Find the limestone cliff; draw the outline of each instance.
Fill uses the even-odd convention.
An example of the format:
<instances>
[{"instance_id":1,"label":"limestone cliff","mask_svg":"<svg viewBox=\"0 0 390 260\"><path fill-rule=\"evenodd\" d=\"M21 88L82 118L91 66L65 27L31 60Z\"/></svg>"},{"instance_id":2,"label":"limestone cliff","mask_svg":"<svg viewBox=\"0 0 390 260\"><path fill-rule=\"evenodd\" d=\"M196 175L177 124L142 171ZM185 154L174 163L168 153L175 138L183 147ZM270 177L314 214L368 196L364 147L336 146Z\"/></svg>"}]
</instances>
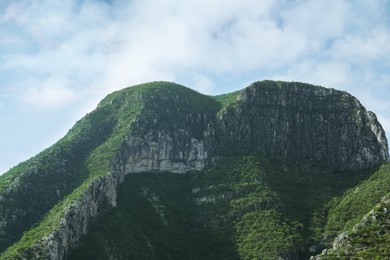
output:
<instances>
[{"instance_id":1,"label":"limestone cliff","mask_svg":"<svg viewBox=\"0 0 390 260\"><path fill-rule=\"evenodd\" d=\"M243 151L258 151L268 153L289 160L298 160L318 162L331 168L342 170L356 170L374 167L388 160L388 147L385 134L375 115L363 107L357 99L345 92L299 83L293 83L265 81L253 84L239 93L233 105L227 106L214 115L198 113L185 115L180 123L175 123L175 129L169 128L160 124L161 119L157 118L149 119L148 126L142 126L148 119L140 120L136 127L145 130L137 135L128 136L126 145L129 155L127 164L128 172L136 172L153 170L180 172L203 169L213 156L217 155ZM161 100L155 100L154 104L161 104ZM155 106L154 110L161 109ZM195 126L198 132L194 133Z\"/></svg>"},{"instance_id":2,"label":"limestone cliff","mask_svg":"<svg viewBox=\"0 0 390 260\"><path fill-rule=\"evenodd\" d=\"M137 133L127 136L121 148L127 150L126 172L170 171L175 172L184 172L192 170L202 170L213 156L242 151L258 151L273 154L284 159L310 161L318 162L334 169L349 170L356 170L374 167L388 160L389 156L385 134L375 115L363 107L357 99L345 92L299 83L294 83L263 81L250 86L237 95L236 102L214 114L206 113L188 113L166 109L169 118L177 118L173 128L161 122L162 118L141 118L135 125ZM164 102L173 102L170 97L155 97L151 103L160 105L148 109L152 115L158 110L164 109Z\"/></svg>"},{"instance_id":3,"label":"limestone cliff","mask_svg":"<svg viewBox=\"0 0 390 260\"><path fill-rule=\"evenodd\" d=\"M58 227L53 230L49 235L45 236L41 239L28 250L22 251L17 258L26 259L52 259L50 260L65 259L68 255L70 250L78 245L82 237L86 236L90 227L96 220L100 216L111 208L116 206L117 187L123 180L123 174L114 173L110 173L105 176L97 179L92 182L88 186L83 192L79 199L64 207L64 214L60 220Z\"/></svg>"},{"instance_id":4,"label":"limestone cliff","mask_svg":"<svg viewBox=\"0 0 390 260\"><path fill-rule=\"evenodd\" d=\"M237 105L226 109L219 115L219 130L217 136L222 150L259 150L277 155L290 160L315 161L335 169L350 170L355 170L372 167L388 160L389 155L386 137L384 132L373 113L366 110L357 99L345 92L298 83L263 81L251 85L240 93Z\"/></svg>"},{"instance_id":5,"label":"limestone cliff","mask_svg":"<svg viewBox=\"0 0 390 260\"><path fill-rule=\"evenodd\" d=\"M388 160L389 154L384 131L373 113L369 112L353 97L345 92L299 83L264 81L253 84L232 97L229 102L200 94L172 83L153 83L134 87L114 93L103 100L96 110L78 123L79 127L71 132L73 138L54 150L60 154L58 162L54 162L49 168L44 165L34 172L22 166L2 178L13 184L0 191L0 234L3 238L2 250L21 238L19 242L2 256L6 259L10 256L34 258L64 259L88 231L91 224L103 213L115 206L117 189L124 175L137 172L169 171L179 173L202 170L210 165L214 157L243 152L262 152L286 160L315 162L332 169L353 171L375 167ZM47 207L34 211L33 221L29 221L29 213L19 200L19 195L9 196L9 190L11 186L28 187L33 179L41 180L50 175L50 184L56 182L51 172L57 173L60 188L53 190L53 195L43 196L43 202ZM57 202L57 207L68 205L58 215L59 220L48 229L45 225L43 236L26 249L22 233L41 222L43 217ZM23 203L29 203L41 191L30 189L31 193L23 197ZM16 220L22 223L22 229L16 226ZM81 151L86 151L80 157L74 156ZM9 234L14 234L11 240L7 240ZM13 194L20 194L20 187ZM28 165L34 165L34 161L28 161ZM61 204L62 199L67 203ZM63 178L70 175L70 179Z\"/></svg>"}]
</instances>

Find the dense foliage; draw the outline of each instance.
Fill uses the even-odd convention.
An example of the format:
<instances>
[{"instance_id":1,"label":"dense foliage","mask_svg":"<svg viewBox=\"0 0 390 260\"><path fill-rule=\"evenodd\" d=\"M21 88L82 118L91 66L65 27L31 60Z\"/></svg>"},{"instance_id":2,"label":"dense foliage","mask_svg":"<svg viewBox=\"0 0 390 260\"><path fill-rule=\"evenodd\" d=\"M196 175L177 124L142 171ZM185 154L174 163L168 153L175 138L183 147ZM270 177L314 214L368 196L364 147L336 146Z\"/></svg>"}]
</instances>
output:
<instances>
[{"instance_id":1,"label":"dense foliage","mask_svg":"<svg viewBox=\"0 0 390 260\"><path fill-rule=\"evenodd\" d=\"M80 248L73 253L71 259L106 259L118 257L144 259L275 259L280 256L307 258L315 252L309 252L309 247L313 245L321 247L323 231L327 216L320 216L322 212L327 212L329 201L340 196L350 188L355 186L370 175L369 171L356 174L352 177L345 173L331 173L315 165L305 165L280 161L261 154L246 156L235 156L222 159L216 163L214 167L207 171L199 173L195 172L182 175L170 173L151 173L128 175L120 189L118 206L96 224Z\"/></svg>"},{"instance_id":2,"label":"dense foliage","mask_svg":"<svg viewBox=\"0 0 390 260\"><path fill-rule=\"evenodd\" d=\"M104 217L92 230L81 248L75 251L69 259L107 259L114 257L128 259L215 259L219 256L230 256L232 252L224 250L231 248L227 239L202 227L197 219L191 196L191 175L180 175L169 173L162 173L156 174L150 173L148 174L139 174L126 176L126 180L120 188L118 206Z\"/></svg>"},{"instance_id":3,"label":"dense foliage","mask_svg":"<svg viewBox=\"0 0 390 260\"><path fill-rule=\"evenodd\" d=\"M330 208L328 215L328 220L325 228L326 232L332 233L349 230L357 223L361 220L363 216L373 208L383 197L390 186L390 165L388 164L382 166L371 176L366 180L362 181L358 186L349 190L341 197L337 198L330 202L329 206Z\"/></svg>"},{"instance_id":4,"label":"dense foliage","mask_svg":"<svg viewBox=\"0 0 390 260\"><path fill-rule=\"evenodd\" d=\"M339 257L349 258L378 259L390 259L390 225L388 208L390 204L388 189L390 185L390 164L385 164L380 167L376 173L356 187L346 192L343 197L333 200L329 206L329 215L327 223L325 227L325 235L330 236L334 233L338 233L345 232L344 242L335 250L330 252L327 256L329 259Z\"/></svg>"}]
</instances>

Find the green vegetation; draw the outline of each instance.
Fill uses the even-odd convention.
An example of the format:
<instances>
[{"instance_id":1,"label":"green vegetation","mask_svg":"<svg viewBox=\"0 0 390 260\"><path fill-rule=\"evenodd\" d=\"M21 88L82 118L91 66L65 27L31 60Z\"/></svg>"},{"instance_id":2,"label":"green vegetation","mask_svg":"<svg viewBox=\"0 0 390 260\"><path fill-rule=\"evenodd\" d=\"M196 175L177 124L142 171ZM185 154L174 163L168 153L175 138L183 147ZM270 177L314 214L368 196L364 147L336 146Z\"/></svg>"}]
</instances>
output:
<instances>
[{"instance_id":1,"label":"green vegetation","mask_svg":"<svg viewBox=\"0 0 390 260\"><path fill-rule=\"evenodd\" d=\"M219 160L211 170L180 175L169 173L149 173L128 175L120 189L118 206L96 224L80 248L73 253L71 259L106 259L110 257L119 257L145 259L275 259L279 257L292 257L309 258L308 247L321 243L326 217L320 214L327 211L326 205L333 198L340 196L347 190L369 176L371 172L356 173L353 177L346 173L331 173L315 165L290 163L271 158L263 154L245 156L232 156Z\"/></svg>"},{"instance_id":2,"label":"green vegetation","mask_svg":"<svg viewBox=\"0 0 390 260\"><path fill-rule=\"evenodd\" d=\"M296 230L289 224L282 221L281 218L275 210L268 211L257 211L246 214L242 218L236 225L238 251L242 259L276 259L280 256L287 256L292 253L288 253L291 249L295 247L299 237Z\"/></svg>"},{"instance_id":3,"label":"green vegetation","mask_svg":"<svg viewBox=\"0 0 390 260\"><path fill-rule=\"evenodd\" d=\"M382 166L369 178L356 187L349 190L341 197L333 200L329 206L330 208L328 215L328 220L325 227L327 233L331 234L348 230L352 228L356 224L361 221L362 217L374 207L388 191L390 186L390 165L388 164Z\"/></svg>"},{"instance_id":4,"label":"green vegetation","mask_svg":"<svg viewBox=\"0 0 390 260\"><path fill-rule=\"evenodd\" d=\"M291 231L289 236L284 236L287 240L290 248L275 248L273 252L277 252L281 255L295 253L303 257L307 257L308 247L321 243L327 210L326 205L332 198L340 196L348 189L357 185L360 181L365 179L372 174L372 170L353 174L332 172L324 169L319 165L294 162L287 162L272 158L263 154L259 155L242 157L238 156L228 157L217 163L213 169L198 177L202 187L213 187L204 190L200 189L196 195L208 198L226 198L218 200L218 203L209 203L201 204L201 211L207 212L208 208L213 212L218 212L217 217L208 220L211 227L226 226L226 223L234 223L242 227L248 226L244 219L253 220L256 216L261 219L276 211L274 226L269 229L270 233L264 237L270 236L282 227ZM241 237L236 241L246 241L244 237L254 237L258 236L255 231L244 235L241 231ZM253 251L247 251L248 255L255 255L259 253L258 248ZM301 253L300 248L307 248ZM250 230L241 228L240 231ZM229 229L238 229L233 226ZM240 243L236 242L239 249ZM246 217L247 213L251 217Z\"/></svg>"},{"instance_id":5,"label":"green vegetation","mask_svg":"<svg viewBox=\"0 0 390 260\"><path fill-rule=\"evenodd\" d=\"M390 259L390 226L387 209L389 205L382 202L376 206L373 210L373 214L368 215L371 219L365 224L360 226L349 234L349 240L350 246L348 251L341 248L338 250L339 254L343 254L343 250L345 254L355 258L359 257L365 259Z\"/></svg>"},{"instance_id":6,"label":"green vegetation","mask_svg":"<svg viewBox=\"0 0 390 260\"><path fill-rule=\"evenodd\" d=\"M328 251L325 259L343 258L348 259L390 259L390 225L388 211L390 200L390 193L388 193L369 213L364 216L363 220L360 220L358 224L348 231L342 243L334 250Z\"/></svg>"},{"instance_id":7,"label":"green vegetation","mask_svg":"<svg viewBox=\"0 0 390 260\"><path fill-rule=\"evenodd\" d=\"M242 91L236 91L231 93L219 95L213 97L215 100L221 104L222 108L230 107L236 105L238 101L238 98L241 92Z\"/></svg>"},{"instance_id":8,"label":"green vegetation","mask_svg":"<svg viewBox=\"0 0 390 260\"><path fill-rule=\"evenodd\" d=\"M126 176L125 181L120 188L118 199L118 206L110 212L97 224L93 228L81 247L72 254L69 259L108 259L112 258L135 259L214 259L220 257L229 257L233 255L232 246L227 239L202 227L196 217L196 210L193 206L191 194L191 181L192 175L179 175L171 173L147 173Z\"/></svg>"},{"instance_id":9,"label":"green vegetation","mask_svg":"<svg viewBox=\"0 0 390 260\"><path fill-rule=\"evenodd\" d=\"M379 203L388 192L390 184L390 164L384 164L374 174L355 187L345 192L342 196L335 198L327 204L327 208L329 209L326 224L324 228L324 237L327 238L326 242L330 243L332 238L341 233L347 231L349 235L346 245L341 246L339 249L329 255L329 257L340 255L344 257L370 259L390 259L390 227L387 209L388 200ZM363 217L371 210L371 221L362 221ZM354 228L357 223L359 225Z\"/></svg>"}]
</instances>

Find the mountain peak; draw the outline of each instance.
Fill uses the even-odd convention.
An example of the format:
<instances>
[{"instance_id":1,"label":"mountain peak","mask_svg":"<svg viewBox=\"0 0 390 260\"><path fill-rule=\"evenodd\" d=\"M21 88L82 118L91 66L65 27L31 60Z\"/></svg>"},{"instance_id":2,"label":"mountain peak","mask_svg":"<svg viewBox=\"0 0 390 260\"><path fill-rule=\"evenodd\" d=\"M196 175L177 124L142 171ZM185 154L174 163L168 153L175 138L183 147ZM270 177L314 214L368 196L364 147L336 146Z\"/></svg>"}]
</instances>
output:
<instances>
[{"instance_id":1,"label":"mountain peak","mask_svg":"<svg viewBox=\"0 0 390 260\"><path fill-rule=\"evenodd\" d=\"M240 91L213 97L205 95L175 83L167 82L154 82L142 84L114 92L102 100L96 109L77 122L65 137L49 148L28 161L17 166L0 178L0 250L6 250L4 257L44 258L63 259L80 244L81 239L86 236L93 223L117 204L118 189L125 176L143 172L147 173L170 172L176 173L205 172L214 167L221 158L233 158L238 155L247 156L264 155L284 164L289 162L324 169L331 175L342 172L350 176L359 176L360 171L370 171L388 161L389 155L385 134L374 114L366 110L357 99L345 92L297 82L259 81ZM265 217L275 216L282 221L280 216L272 211L261 215ZM151 201L157 205L156 199L151 195ZM205 202L217 199L206 198ZM257 180L258 176L247 181Z\"/></svg>"}]
</instances>

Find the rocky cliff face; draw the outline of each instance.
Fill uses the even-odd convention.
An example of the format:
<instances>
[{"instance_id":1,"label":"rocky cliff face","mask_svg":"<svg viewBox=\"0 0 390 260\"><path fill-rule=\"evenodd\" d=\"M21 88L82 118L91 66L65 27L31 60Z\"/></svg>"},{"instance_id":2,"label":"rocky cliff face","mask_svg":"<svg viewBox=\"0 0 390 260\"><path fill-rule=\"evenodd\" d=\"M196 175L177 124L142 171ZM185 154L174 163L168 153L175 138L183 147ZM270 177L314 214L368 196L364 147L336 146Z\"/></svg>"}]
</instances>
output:
<instances>
[{"instance_id":1,"label":"rocky cliff face","mask_svg":"<svg viewBox=\"0 0 390 260\"><path fill-rule=\"evenodd\" d=\"M82 192L82 196L66 209L59 226L33 246L27 255L32 259L44 256L50 259L63 259L67 254L79 241L97 217L115 205L117 188L124 175L137 172L169 171L179 173L201 170L208 166L214 157L239 152L262 152L287 160L317 162L332 169L345 170L356 170L374 167L388 160L387 141L382 128L373 113L369 112L353 97L345 92L297 83L263 81L255 83L240 92L232 102L221 109L221 105L212 98L195 93L187 93L180 87L171 89L169 83L158 83L164 86L147 93L138 94L131 102L142 102L140 114L133 120L111 159L111 171L107 171L107 175L95 180ZM130 102L125 98L113 99L103 107L109 111L119 111L117 107L125 106L120 102ZM0 232L6 235L5 225L0 222ZM98 135L110 135L112 131L99 131ZM116 127L121 127L119 119ZM88 127L93 130L94 125Z\"/></svg>"},{"instance_id":2,"label":"rocky cliff face","mask_svg":"<svg viewBox=\"0 0 390 260\"><path fill-rule=\"evenodd\" d=\"M80 199L65 207L65 212L63 217L61 218L59 226L50 234L44 237L28 250L24 251L18 258L25 259L48 259L53 260L66 259L70 249L74 248L80 243L80 239L86 235L90 227L96 220L100 216L101 216L111 208L116 206L117 192L118 186L123 180L123 173L117 172L110 173L106 176L99 178L91 183L89 185L83 193Z\"/></svg>"},{"instance_id":3,"label":"rocky cliff face","mask_svg":"<svg viewBox=\"0 0 390 260\"><path fill-rule=\"evenodd\" d=\"M243 151L256 151L268 153L289 160L300 160L317 162L333 169L344 170L356 170L374 167L388 160L388 146L385 134L375 115L363 107L357 99L345 92L298 83L274 82L267 81L255 83L243 90L236 98L234 105L228 106L214 115L198 113L190 113L185 115L178 126L177 122L174 129L161 126L158 118L153 119L146 125L142 126L145 120L136 125L145 131L136 135L128 136L126 148L130 151L127 164L127 172L138 172L154 170L180 172L203 169L213 156ZM193 128L198 128L195 134Z\"/></svg>"},{"instance_id":4,"label":"rocky cliff face","mask_svg":"<svg viewBox=\"0 0 390 260\"><path fill-rule=\"evenodd\" d=\"M206 167L210 160L214 150L213 145L214 136L213 135L213 129L208 129L209 122L213 122L213 118L209 115L200 113L201 114L187 114L180 124L176 124L175 130L161 128L157 126L153 128L145 127L145 132L133 134L126 137L122 144L121 149L123 161L126 173L160 171L168 171L178 173L184 173L190 171L198 171L202 170ZM201 128L200 133L194 133L193 128ZM154 124L158 125L158 119L154 119Z\"/></svg>"},{"instance_id":5,"label":"rocky cliff face","mask_svg":"<svg viewBox=\"0 0 390 260\"><path fill-rule=\"evenodd\" d=\"M218 137L223 150L258 150L276 155L286 159L318 162L334 169L349 170L355 170L372 167L388 160L387 141L383 130L373 113L366 110L357 99L345 92L297 83L273 82L266 81L255 83L241 92L238 104L234 107L229 107L220 114Z\"/></svg>"},{"instance_id":6,"label":"rocky cliff face","mask_svg":"<svg viewBox=\"0 0 390 260\"><path fill-rule=\"evenodd\" d=\"M245 89L236 97L237 103L221 110L218 114L190 113L177 112L183 117L181 122L169 127L160 124L161 119L157 118L140 120L134 128L145 129L127 137L121 148L127 150L126 172L171 171L181 173L193 170L202 170L210 161L213 156L243 151L256 151L268 153L289 160L314 161L337 170L356 170L374 167L388 160L388 147L385 134L375 115L363 107L357 99L345 92L298 83L274 82L267 81L256 83ZM153 107L152 109L163 109L160 107ZM162 103L155 99L154 103Z\"/></svg>"}]
</instances>

